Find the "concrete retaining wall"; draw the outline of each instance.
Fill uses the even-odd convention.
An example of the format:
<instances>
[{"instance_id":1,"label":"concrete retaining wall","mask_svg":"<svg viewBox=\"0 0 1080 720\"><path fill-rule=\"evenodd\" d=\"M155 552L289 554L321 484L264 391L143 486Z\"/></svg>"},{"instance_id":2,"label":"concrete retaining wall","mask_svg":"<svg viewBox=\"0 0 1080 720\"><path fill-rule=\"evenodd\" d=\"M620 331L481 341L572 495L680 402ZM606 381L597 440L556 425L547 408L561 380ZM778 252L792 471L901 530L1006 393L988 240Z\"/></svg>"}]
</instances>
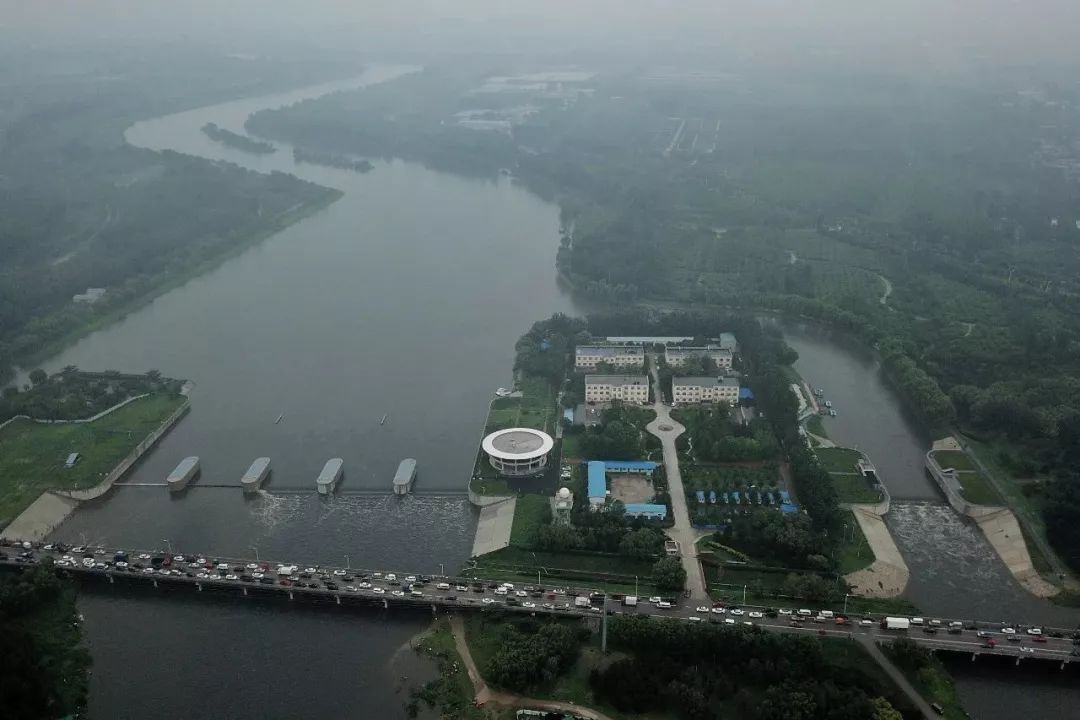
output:
<instances>
[{"instance_id":1,"label":"concrete retaining wall","mask_svg":"<svg viewBox=\"0 0 1080 720\"><path fill-rule=\"evenodd\" d=\"M474 492L470 486L468 490L468 497L470 502L474 505L481 508L507 501L514 498L516 496L502 495L495 496L489 495L482 495Z\"/></svg>"},{"instance_id":2,"label":"concrete retaining wall","mask_svg":"<svg viewBox=\"0 0 1080 720\"><path fill-rule=\"evenodd\" d=\"M190 410L190 401L185 401L182 405L160 424L158 428L140 442L106 477L103 481L96 486L85 490L71 491L53 491L57 494L76 500L83 501L96 499L107 493L112 487L114 483L126 474L141 458L148 451Z\"/></svg>"},{"instance_id":3,"label":"concrete retaining wall","mask_svg":"<svg viewBox=\"0 0 1080 720\"><path fill-rule=\"evenodd\" d=\"M933 456L934 449L925 454L925 465L938 487L942 491L951 507L961 515L974 519L978 519L1001 510L1001 506L986 506L972 503L963 498L951 485L946 478L941 467Z\"/></svg>"}]
</instances>

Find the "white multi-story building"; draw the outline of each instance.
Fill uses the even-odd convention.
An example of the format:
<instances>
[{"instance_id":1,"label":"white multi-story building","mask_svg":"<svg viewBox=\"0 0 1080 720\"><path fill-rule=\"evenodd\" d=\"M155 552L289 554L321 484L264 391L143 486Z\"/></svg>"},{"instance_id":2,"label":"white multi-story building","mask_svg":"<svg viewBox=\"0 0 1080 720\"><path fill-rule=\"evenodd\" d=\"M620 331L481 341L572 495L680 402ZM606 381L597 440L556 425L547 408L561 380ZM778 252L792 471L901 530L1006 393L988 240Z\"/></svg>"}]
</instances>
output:
<instances>
[{"instance_id":1,"label":"white multi-story building","mask_svg":"<svg viewBox=\"0 0 1080 720\"><path fill-rule=\"evenodd\" d=\"M668 365L675 367L680 367L685 364L687 360L693 357L707 357L713 360L719 368L728 369L732 368L732 352L717 345L710 345L701 347L679 346L669 346L665 348L665 360Z\"/></svg>"},{"instance_id":2,"label":"white multi-story building","mask_svg":"<svg viewBox=\"0 0 1080 720\"><path fill-rule=\"evenodd\" d=\"M617 400L633 403L647 404L649 400L649 384L648 377L644 375L637 376L621 375L586 375L585 382L585 402L590 403Z\"/></svg>"},{"instance_id":3,"label":"white multi-story building","mask_svg":"<svg viewBox=\"0 0 1080 720\"><path fill-rule=\"evenodd\" d=\"M725 332L726 333L720 333L720 335L716 342L720 347L733 353L737 352L737 342L734 334Z\"/></svg>"},{"instance_id":4,"label":"white multi-story building","mask_svg":"<svg viewBox=\"0 0 1080 720\"><path fill-rule=\"evenodd\" d=\"M739 379L735 377L672 377L672 398L675 405L705 402L726 402L734 406L739 400Z\"/></svg>"},{"instance_id":5,"label":"white multi-story building","mask_svg":"<svg viewBox=\"0 0 1080 720\"><path fill-rule=\"evenodd\" d=\"M588 370L595 369L598 363L602 362L617 368L643 366L645 361L644 350L643 346L625 345L578 345L575 352L575 368L579 370Z\"/></svg>"}]
</instances>

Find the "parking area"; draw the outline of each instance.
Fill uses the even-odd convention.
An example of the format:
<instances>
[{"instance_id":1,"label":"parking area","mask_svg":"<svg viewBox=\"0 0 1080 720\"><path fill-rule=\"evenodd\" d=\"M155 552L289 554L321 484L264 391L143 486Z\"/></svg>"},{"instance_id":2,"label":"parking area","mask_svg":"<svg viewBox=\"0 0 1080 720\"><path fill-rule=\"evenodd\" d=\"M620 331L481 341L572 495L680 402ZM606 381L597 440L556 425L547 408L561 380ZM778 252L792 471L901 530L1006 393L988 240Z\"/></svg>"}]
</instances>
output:
<instances>
[{"instance_id":1,"label":"parking area","mask_svg":"<svg viewBox=\"0 0 1080 720\"><path fill-rule=\"evenodd\" d=\"M608 480L612 499L620 501L624 504L645 503L652 501L655 495L650 476L639 474L626 474L608 473Z\"/></svg>"}]
</instances>

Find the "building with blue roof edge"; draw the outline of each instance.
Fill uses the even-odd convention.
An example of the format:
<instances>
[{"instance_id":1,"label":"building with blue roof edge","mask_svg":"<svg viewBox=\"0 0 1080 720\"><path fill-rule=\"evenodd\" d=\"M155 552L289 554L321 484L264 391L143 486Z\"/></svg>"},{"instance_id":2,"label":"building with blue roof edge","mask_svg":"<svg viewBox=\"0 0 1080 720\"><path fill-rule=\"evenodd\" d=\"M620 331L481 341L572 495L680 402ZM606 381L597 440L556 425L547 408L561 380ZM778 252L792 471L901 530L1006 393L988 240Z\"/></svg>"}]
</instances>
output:
<instances>
[{"instance_id":1,"label":"building with blue roof edge","mask_svg":"<svg viewBox=\"0 0 1080 720\"><path fill-rule=\"evenodd\" d=\"M625 512L627 517L640 517L650 519L665 520L667 515L667 508L665 505L652 503L630 503L625 505Z\"/></svg>"},{"instance_id":2,"label":"building with blue roof edge","mask_svg":"<svg viewBox=\"0 0 1080 720\"><path fill-rule=\"evenodd\" d=\"M605 505L607 497L607 472L646 474L650 475L658 468L658 463L651 461L600 461L595 460L587 462L587 491L591 509L599 509Z\"/></svg>"}]
</instances>

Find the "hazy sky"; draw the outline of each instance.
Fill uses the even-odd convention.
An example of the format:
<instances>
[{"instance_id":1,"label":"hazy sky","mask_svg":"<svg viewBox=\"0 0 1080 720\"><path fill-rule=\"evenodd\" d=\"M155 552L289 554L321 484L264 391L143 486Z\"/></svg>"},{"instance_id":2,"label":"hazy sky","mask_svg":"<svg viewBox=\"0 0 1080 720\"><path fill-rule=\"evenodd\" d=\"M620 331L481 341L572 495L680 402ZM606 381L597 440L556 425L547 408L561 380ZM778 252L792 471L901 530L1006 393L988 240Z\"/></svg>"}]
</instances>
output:
<instances>
[{"instance_id":1,"label":"hazy sky","mask_svg":"<svg viewBox=\"0 0 1080 720\"><path fill-rule=\"evenodd\" d=\"M0 0L0 27L47 34L54 38L201 39L243 45L273 39L280 42L375 49L512 51L518 49L614 47L661 51L668 48L722 48L773 56L807 48L871 57L976 55L1008 64L1046 58L1080 60L1080 45L1074 38L1080 26L1080 0L685 0L319 0Z\"/></svg>"}]
</instances>

